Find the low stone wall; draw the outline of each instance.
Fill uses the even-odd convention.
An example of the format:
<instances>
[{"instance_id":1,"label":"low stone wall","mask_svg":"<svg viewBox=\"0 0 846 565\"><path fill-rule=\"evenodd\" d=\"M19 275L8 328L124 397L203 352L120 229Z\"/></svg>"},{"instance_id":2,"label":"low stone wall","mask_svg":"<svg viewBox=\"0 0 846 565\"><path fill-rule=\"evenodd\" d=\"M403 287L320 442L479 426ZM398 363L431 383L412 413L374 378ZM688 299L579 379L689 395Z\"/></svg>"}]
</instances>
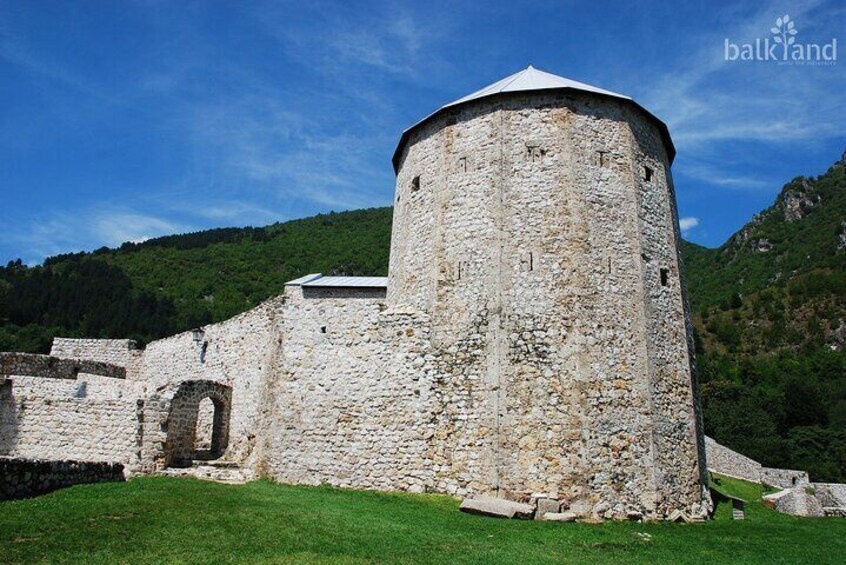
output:
<instances>
[{"instance_id":1,"label":"low stone wall","mask_svg":"<svg viewBox=\"0 0 846 565\"><path fill-rule=\"evenodd\" d=\"M65 359L51 356L36 354L5 352L0 352L0 375L8 376L13 375L60 379L76 379L79 374L88 374L120 379L124 379L126 375L126 368L103 362L77 359Z\"/></svg>"},{"instance_id":2,"label":"low stone wall","mask_svg":"<svg viewBox=\"0 0 846 565\"><path fill-rule=\"evenodd\" d=\"M137 465L141 423L140 400L143 396L143 383L84 374L73 380L22 376L10 377L0 388L0 455L14 458L111 462L120 462L132 471Z\"/></svg>"},{"instance_id":3,"label":"low stone wall","mask_svg":"<svg viewBox=\"0 0 846 565\"><path fill-rule=\"evenodd\" d=\"M68 359L76 359L101 362L126 368L128 373L133 373L137 370L144 352L138 348L135 340L123 339L85 339L63 338L56 337L53 341L50 356Z\"/></svg>"},{"instance_id":4,"label":"low stone wall","mask_svg":"<svg viewBox=\"0 0 846 565\"><path fill-rule=\"evenodd\" d=\"M782 488L791 488L795 486L808 485L810 481L808 473L803 471L797 470L770 468L763 467L760 482L767 485Z\"/></svg>"},{"instance_id":5,"label":"low stone wall","mask_svg":"<svg viewBox=\"0 0 846 565\"><path fill-rule=\"evenodd\" d=\"M24 498L46 493L61 488L77 484L124 481L123 467L120 463L39 460L0 457L0 500Z\"/></svg>"},{"instance_id":6,"label":"low stone wall","mask_svg":"<svg viewBox=\"0 0 846 565\"><path fill-rule=\"evenodd\" d=\"M761 464L752 459L721 445L711 438L705 436L707 465L708 470L720 474L757 483L761 483L763 468Z\"/></svg>"},{"instance_id":7,"label":"low stone wall","mask_svg":"<svg viewBox=\"0 0 846 565\"><path fill-rule=\"evenodd\" d=\"M846 484L828 483L813 483L812 486L815 492L815 496L819 499L822 505L827 508L841 508L846 510Z\"/></svg>"}]
</instances>

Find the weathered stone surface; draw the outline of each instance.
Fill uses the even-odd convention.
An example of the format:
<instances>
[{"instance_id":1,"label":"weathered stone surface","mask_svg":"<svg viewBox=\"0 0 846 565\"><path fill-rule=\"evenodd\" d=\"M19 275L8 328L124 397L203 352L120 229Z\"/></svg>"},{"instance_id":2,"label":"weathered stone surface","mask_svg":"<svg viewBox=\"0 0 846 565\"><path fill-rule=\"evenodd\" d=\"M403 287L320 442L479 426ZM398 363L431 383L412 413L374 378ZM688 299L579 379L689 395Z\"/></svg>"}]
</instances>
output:
<instances>
[{"instance_id":1,"label":"weathered stone surface","mask_svg":"<svg viewBox=\"0 0 846 565\"><path fill-rule=\"evenodd\" d=\"M567 512L558 513L550 512L544 513L541 518L543 520L550 521L569 522L573 522L577 520L580 516L576 513L567 511Z\"/></svg>"},{"instance_id":2,"label":"weathered stone surface","mask_svg":"<svg viewBox=\"0 0 846 565\"><path fill-rule=\"evenodd\" d=\"M812 517L820 517L825 516L822 504L814 495L806 491L809 487L802 486L793 488L784 496L778 499L776 503L776 510L780 512L797 516Z\"/></svg>"},{"instance_id":3,"label":"weathered stone surface","mask_svg":"<svg viewBox=\"0 0 846 565\"><path fill-rule=\"evenodd\" d=\"M86 374L102 376L119 379L125 378L126 372L124 367L98 361L81 358L67 359L44 355L26 353L0 352L0 375L7 376L27 376L60 379L75 379L81 374Z\"/></svg>"},{"instance_id":4,"label":"weathered stone surface","mask_svg":"<svg viewBox=\"0 0 846 565\"><path fill-rule=\"evenodd\" d=\"M31 497L65 487L78 484L124 480L123 465L99 462L57 461L0 457L0 500Z\"/></svg>"},{"instance_id":5,"label":"weathered stone surface","mask_svg":"<svg viewBox=\"0 0 846 565\"><path fill-rule=\"evenodd\" d=\"M770 468L764 467L761 474L760 482L764 484L780 488L791 488L797 486L805 486L810 484L810 480L807 472L798 470Z\"/></svg>"},{"instance_id":6,"label":"weathered stone surface","mask_svg":"<svg viewBox=\"0 0 846 565\"><path fill-rule=\"evenodd\" d=\"M464 499L461 503L459 509L463 512L494 517L506 518L531 519L535 513L535 508L528 504L520 503L492 497L479 497Z\"/></svg>"},{"instance_id":7,"label":"weathered stone surface","mask_svg":"<svg viewBox=\"0 0 846 565\"><path fill-rule=\"evenodd\" d=\"M540 517L548 513L560 513L561 504L560 501L544 497L536 499L537 510L536 513L536 517Z\"/></svg>"},{"instance_id":8,"label":"weathered stone surface","mask_svg":"<svg viewBox=\"0 0 846 565\"><path fill-rule=\"evenodd\" d=\"M761 482L763 467L760 463L720 444L706 435L705 440L708 470L716 473L757 483Z\"/></svg>"}]
</instances>

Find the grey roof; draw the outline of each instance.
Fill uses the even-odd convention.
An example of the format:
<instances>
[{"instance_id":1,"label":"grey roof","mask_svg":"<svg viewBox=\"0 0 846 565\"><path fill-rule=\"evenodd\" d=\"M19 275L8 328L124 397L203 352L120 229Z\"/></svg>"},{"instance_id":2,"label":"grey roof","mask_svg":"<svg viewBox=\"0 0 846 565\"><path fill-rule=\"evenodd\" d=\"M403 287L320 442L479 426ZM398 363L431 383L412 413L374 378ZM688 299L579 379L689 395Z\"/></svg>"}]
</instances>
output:
<instances>
[{"instance_id":1,"label":"grey roof","mask_svg":"<svg viewBox=\"0 0 846 565\"><path fill-rule=\"evenodd\" d=\"M530 65L525 69L520 71L472 93L445 105L408 128L403 132L392 159L395 171L397 171L402 150L412 131L444 111L471 101L502 94L518 92L552 90L571 90L591 93L615 98L627 101L642 111L658 125L667 148L670 161L675 157L675 150L667 128L665 124L638 104L630 97L536 69Z\"/></svg>"},{"instance_id":2,"label":"grey roof","mask_svg":"<svg viewBox=\"0 0 846 565\"><path fill-rule=\"evenodd\" d=\"M626 96L536 69L530 65L527 68L444 106L441 109L461 104L469 101L504 92L518 92L535 90L566 89L580 90L630 100L632 99Z\"/></svg>"},{"instance_id":3,"label":"grey roof","mask_svg":"<svg viewBox=\"0 0 846 565\"><path fill-rule=\"evenodd\" d=\"M366 288L387 288L388 277L356 277L334 276L323 277L320 273L307 275L291 281L287 282L286 285L308 287L334 287L349 288L353 287Z\"/></svg>"}]
</instances>

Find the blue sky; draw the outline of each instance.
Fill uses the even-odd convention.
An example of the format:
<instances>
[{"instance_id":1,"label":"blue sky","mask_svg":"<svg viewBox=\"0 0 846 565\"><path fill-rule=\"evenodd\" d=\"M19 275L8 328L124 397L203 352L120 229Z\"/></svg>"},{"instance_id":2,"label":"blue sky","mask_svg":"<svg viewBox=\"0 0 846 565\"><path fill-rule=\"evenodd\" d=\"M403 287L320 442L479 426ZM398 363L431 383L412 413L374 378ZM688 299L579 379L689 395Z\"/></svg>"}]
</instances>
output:
<instances>
[{"instance_id":1,"label":"blue sky","mask_svg":"<svg viewBox=\"0 0 846 565\"><path fill-rule=\"evenodd\" d=\"M529 65L631 96L669 124L678 152L673 171L686 237L716 247L771 201L784 183L795 176L821 174L846 149L846 61L846 5L842 2L439 2L191 2L187 1L65 2L0 0L0 262L18 257L35 264L49 255L211 227L261 225L325 211L389 205L394 187L390 158L402 130L434 109ZM795 22L799 43L839 42L836 65L788 65L724 60L724 39L739 43L769 36L776 19L788 13Z\"/></svg>"}]
</instances>

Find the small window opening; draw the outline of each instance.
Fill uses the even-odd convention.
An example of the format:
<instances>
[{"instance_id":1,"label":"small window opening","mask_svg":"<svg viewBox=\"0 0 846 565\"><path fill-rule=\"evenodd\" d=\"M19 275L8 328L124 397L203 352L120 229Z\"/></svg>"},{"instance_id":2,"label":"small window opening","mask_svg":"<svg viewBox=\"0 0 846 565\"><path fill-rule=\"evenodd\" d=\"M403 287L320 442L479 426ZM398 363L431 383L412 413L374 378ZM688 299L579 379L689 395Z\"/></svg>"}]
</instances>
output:
<instances>
[{"instance_id":1,"label":"small window opening","mask_svg":"<svg viewBox=\"0 0 846 565\"><path fill-rule=\"evenodd\" d=\"M527 160L531 162L540 162L547 152L546 150L541 148L537 146L527 146L526 151Z\"/></svg>"},{"instance_id":2,"label":"small window opening","mask_svg":"<svg viewBox=\"0 0 846 565\"><path fill-rule=\"evenodd\" d=\"M327 333L327 327L325 326L321 326L320 329L320 333L325 334Z\"/></svg>"},{"instance_id":3,"label":"small window opening","mask_svg":"<svg viewBox=\"0 0 846 565\"><path fill-rule=\"evenodd\" d=\"M648 167L644 167L644 180L647 182L651 182L653 178L654 174L654 172L652 168Z\"/></svg>"},{"instance_id":4,"label":"small window opening","mask_svg":"<svg viewBox=\"0 0 846 565\"><path fill-rule=\"evenodd\" d=\"M530 251L523 254L521 258L521 270L524 272L529 272L533 271L534 261L533 252Z\"/></svg>"},{"instance_id":5,"label":"small window opening","mask_svg":"<svg viewBox=\"0 0 846 565\"><path fill-rule=\"evenodd\" d=\"M468 169L467 164L467 158L462 156L459 160L458 165L459 172L464 173L466 173Z\"/></svg>"},{"instance_id":6,"label":"small window opening","mask_svg":"<svg viewBox=\"0 0 846 565\"><path fill-rule=\"evenodd\" d=\"M461 280L462 276L466 275L467 265L466 261L457 261L455 265L455 270L454 272L455 276L455 280Z\"/></svg>"},{"instance_id":7,"label":"small window opening","mask_svg":"<svg viewBox=\"0 0 846 565\"><path fill-rule=\"evenodd\" d=\"M414 193L420 189L420 176L416 176L412 179L411 184L411 189Z\"/></svg>"},{"instance_id":8,"label":"small window opening","mask_svg":"<svg viewBox=\"0 0 846 565\"><path fill-rule=\"evenodd\" d=\"M608 167L610 162L609 152L601 150L597 152L596 160L596 164L601 167Z\"/></svg>"},{"instance_id":9,"label":"small window opening","mask_svg":"<svg viewBox=\"0 0 846 565\"><path fill-rule=\"evenodd\" d=\"M661 268L660 271L660 277L661 285L665 287L668 286L669 282L669 269L665 268Z\"/></svg>"},{"instance_id":10,"label":"small window opening","mask_svg":"<svg viewBox=\"0 0 846 565\"><path fill-rule=\"evenodd\" d=\"M607 264L607 270L608 274L610 274L612 269L612 262L611 257L608 257Z\"/></svg>"}]
</instances>

